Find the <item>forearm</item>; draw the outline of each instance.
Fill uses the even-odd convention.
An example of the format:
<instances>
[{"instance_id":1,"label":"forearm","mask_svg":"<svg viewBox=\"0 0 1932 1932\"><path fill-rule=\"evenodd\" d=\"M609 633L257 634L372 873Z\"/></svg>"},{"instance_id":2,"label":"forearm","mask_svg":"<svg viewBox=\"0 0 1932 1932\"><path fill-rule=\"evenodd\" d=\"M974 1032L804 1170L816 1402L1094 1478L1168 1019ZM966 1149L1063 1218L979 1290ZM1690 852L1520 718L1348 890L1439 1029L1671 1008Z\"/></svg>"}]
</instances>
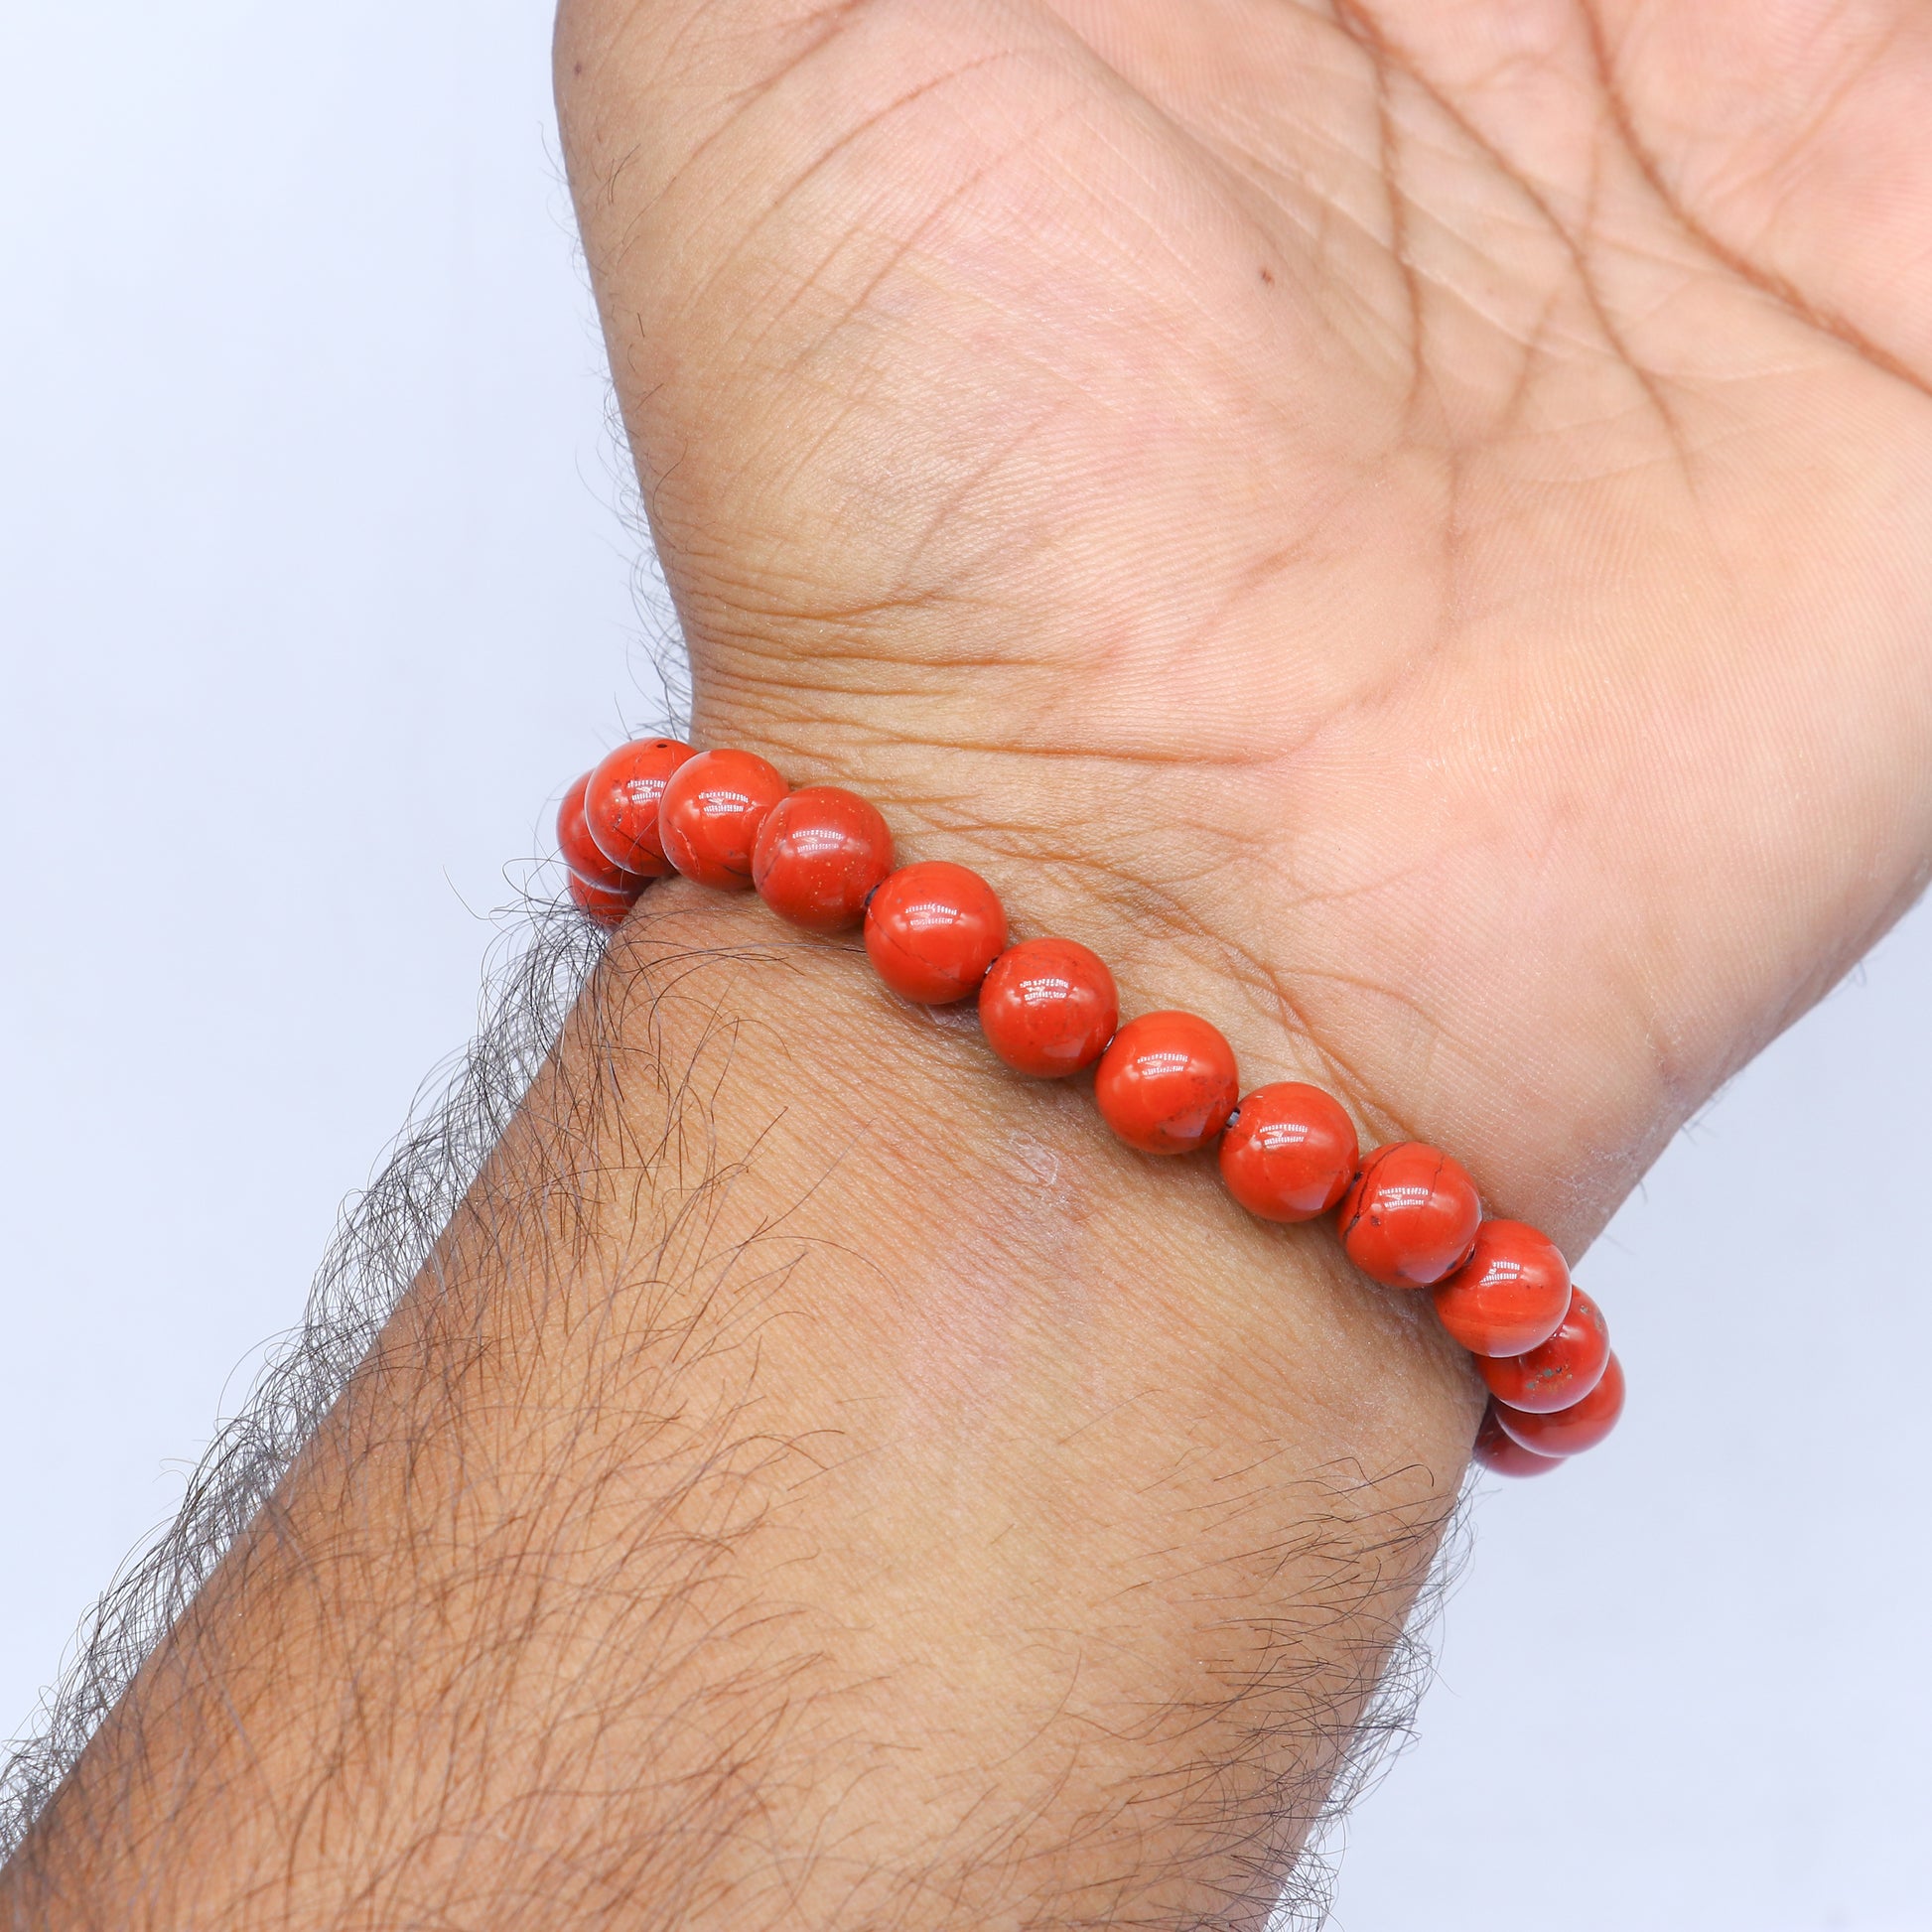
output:
<instances>
[{"instance_id":1,"label":"forearm","mask_svg":"<svg viewBox=\"0 0 1932 1932\"><path fill-rule=\"evenodd\" d=\"M672 1926L1257 1924L1326 1789L1453 1500L1476 1407L1466 1371L1418 1310L1348 1274L1325 1233L1248 1223L1194 1163L1150 1164L1110 1142L1083 1093L1004 1076L966 1031L893 1003L848 946L792 940L748 902L712 902L673 883L621 938L428 1275L277 1497L100 1735L0 1891L20 1926L355 1926L642 1923ZM1292 1072L1279 1038L1236 1038L1250 1079Z\"/></svg>"}]
</instances>

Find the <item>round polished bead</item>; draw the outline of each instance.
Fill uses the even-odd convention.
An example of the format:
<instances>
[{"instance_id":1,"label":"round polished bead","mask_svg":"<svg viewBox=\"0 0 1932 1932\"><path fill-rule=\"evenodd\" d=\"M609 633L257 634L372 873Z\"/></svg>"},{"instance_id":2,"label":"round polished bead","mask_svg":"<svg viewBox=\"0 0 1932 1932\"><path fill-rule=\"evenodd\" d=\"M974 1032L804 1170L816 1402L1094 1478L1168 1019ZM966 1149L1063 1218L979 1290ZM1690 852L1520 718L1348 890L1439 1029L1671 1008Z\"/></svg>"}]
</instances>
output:
<instances>
[{"instance_id":1,"label":"round polished bead","mask_svg":"<svg viewBox=\"0 0 1932 1932\"><path fill-rule=\"evenodd\" d=\"M1557 1455L1534 1452L1513 1440L1504 1430L1498 1418L1497 1405L1491 1402L1486 1409L1472 1450L1473 1460L1490 1471L1512 1477L1529 1477L1547 1473L1561 1465Z\"/></svg>"},{"instance_id":2,"label":"round polished bead","mask_svg":"<svg viewBox=\"0 0 1932 1932\"><path fill-rule=\"evenodd\" d=\"M1496 1400L1516 1410L1546 1415L1571 1407L1593 1389L1604 1372L1610 1354L1606 1323L1595 1304L1579 1288L1573 1288L1564 1319L1554 1333L1539 1346L1520 1355L1501 1358L1478 1358L1476 1367Z\"/></svg>"},{"instance_id":3,"label":"round polished bead","mask_svg":"<svg viewBox=\"0 0 1932 1932\"><path fill-rule=\"evenodd\" d=\"M1047 1078L1065 1076L1093 1063L1106 1047L1118 1025L1118 994L1111 971L1097 955L1079 943L1053 936L1023 941L999 955L980 990L979 1015L986 1040L1005 1063L1021 1073Z\"/></svg>"},{"instance_id":4,"label":"round polished bead","mask_svg":"<svg viewBox=\"0 0 1932 1932\"><path fill-rule=\"evenodd\" d=\"M1494 1406L1501 1430L1524 1450L1552 1457L1574 1456L1597 1446L1611 1433L1622 1412L1625 1399L1625 1378L1615 1354L1611 1353L1594 1387L1578 1402L1553 1413L1525 1412L1500 1404Z\"/></svg>"},{"instance_id":5,"label":"round polished bead","mask_svg":"<svg viewBox=\"0 0 1932 1932\"><path fill-rule=\"evenodd\" d=\"M1338 1216L1344 1250L1355 1265L1386 1287L1430 1287L1460 1266L1471 1250L1480 1220L1480 1203L1472 1182L1458 1164L1436 1148L1406 1142L1378 1148L1368 1158L1341 1201Z\"/></svg>"},{"instance_id":6,"label":"round polished bead","mask_svg":"<svg viewBox=\"0 0 1932 1932\"><path fill-rule=\"evenodd\" d=\"M635 893L608 893L590 884L573 872L567 878L570 897L577 907L600 925L613 929L621 924L637 897Z\"/></svg>"},{"instance_id":7,"label":"round polished bead","mask_svg":"<svg viewBox=\"0 0 1932 1932\"><path fill-rule=\"evenodd\" d=\"M946 1004L975 992L1007 943L1007 922L1001 902L986 882L971 870L942 860L908 865L890 875L872 896L866 912L864 938L869 957L885 983L903 998L924 1004Z\"/></svg>"},{"instance_id":8,"label":"round polished bead","mask_svg":"<svg viewBox=\"0 0 1932 1932\"><path fill-rule=\"evenodd\" d=\"M1296 1081L1267 1084L1244 1097L1219 1146L1220 1172L1229 1190L1241 1205L1261 1217L1291 1223L1309 1220L1334 1207L1346 1190L1357 1168L1359 1152L1356 1130L1339 1103L1321 1089Z\"/></svg>"},{"instance_id":9,"label":"round polished bead","mask_svg":"<svg viewBox=\"0 0 1932 1932\"><path fill-rule=\"evenodd\" d=\"M1203 1146L1221 1130L1239 1102L1238 1074L1234 1052L1225 1037L1207 1022L1187 1012L1164 1011L1141 1016L1120 1029L1100 1059L1095 1078L1095 1098L1105 1122L1122 1141L1144 1153L1164 1155L1187 1154Z\"/></svg>"},{"instance_id":10,"label":"round polished bead","mask_svg":"<svg viewBox=\"0 0 1932 1932\"><path fill-rule=\"evenodd\" d=\"M1481 1223L1468 1261L1434 1289L1435 1306L1446 1329L1465 1350L1482 1357L1520 1356L1555 1334L1570 1305L1570 1274L1561 1252L1538 1230L1513 1220L1495 1219Z\"/></svg>"},{"instance_id":11,"label":"round polished bead","mask_svg":"<svg viewBox=\"0 0 1932 1932\"><path fill-rule=\"evenodd\" d=\"M677 872L699 884L729 890L751 890L753 853L766 815L788 794L787 782L767 760L742 750L720 749L691 757L672 771L659 800L659 829L663 852Z\"/></svg>"},{"instance_id":12,"label":"round polished bead","mask_svg":"<svg viewBox=\"0 0 1932 1932\"><path fill-rule=\"evenodd\" d=\"M673 771L696 755L690 745L661 736L627 743L608 755L589 776L585 812L590 836L607 860L626 871L647 877L664 877L672 870L659 838L658 808L661 795Z\"/></svg>"},{"instance_id":13,"label":"round polished bead","mask_svg":"<svg viewBox=\"0 0 1932 1932\"><path fill-rule=\"evenodd\" d=\"M577 779L565 793L557 815L556 832L560 853L572 874L588 885L609 895L626 895L633 899L647 882L645 878L615 865L593 840L586 822L585 796L591 773Z\"/></svg>"},{"instance_id":14,"label":"round polished bead","mask_svg":"<svg viewBox=\"0 0 1932 1932\"><path fill-rule=\"evenodd\" d=\"M893 870L893 839L883 817L871 803L847 790L831 786L809 786L790 793L770 808L759 832L752 857L752 879L764 902L790 922L815 931L837 931L860 921L870 895Z\"/></svg>"}]
</instances>

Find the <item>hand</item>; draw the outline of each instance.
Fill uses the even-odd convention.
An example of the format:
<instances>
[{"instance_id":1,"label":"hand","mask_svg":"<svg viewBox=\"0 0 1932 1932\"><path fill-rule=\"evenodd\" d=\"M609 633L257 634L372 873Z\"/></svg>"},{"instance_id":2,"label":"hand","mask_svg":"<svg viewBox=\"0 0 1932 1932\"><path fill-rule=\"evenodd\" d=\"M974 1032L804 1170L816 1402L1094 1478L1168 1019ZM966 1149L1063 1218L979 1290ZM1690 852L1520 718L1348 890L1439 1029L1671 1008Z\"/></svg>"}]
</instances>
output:
<instances>
[{"instance_id":1,"label":"hand","mask_svg":"<svg viewBox=\"0 0 1932 1932\"><path fill-rule=\"evenodd\" d=\"M1231 1032L1250 1073L1317 1061L1378 1129L1417 1131L1466 1157L1491 1197L1578 1248L1687 1109L1839 971L1918 887L1932 842L1932 267L1923 10L1725 0L1640 9L1426 2L1324 16L1281 0L948 1L567 0L559 53L572 172L657 538L691 635L699 733L767 747L795 777L847 776L887 804L906 844L983 864L1023 921L1096 943L1137 1002L1191 1003ZM1452 1500L1480 1394L1420 1304L1351 1279L1331 1250L1241 1216L1199 1163L1150 1176L1070 1093L1004 1080L948 1030L904 1025L847 948L778 944L759 907L671 885L629 926L427 1268L296 1465L110 1716L0 1881L0 1920L42 1926L510 1923L714 1926L1229 1924L1259 1932L1335 1778Z\"/></svg>"},{"instance_id":2,"label":"hand","mask_svg":"<svg viewBox=\"0 0 1932 1932\"><path fill-rule=\"evenodd\" d=\"M1917 893L1932 843L1932 20L1904 0L1290 4L1290 0L565 0L558 68L572 175L656 540L691 640L698 735L765 746L794 776L844 777L886 800L914 850L978 861L1029 924L1098 944L1144 1004L1197 1004L1257 1062L1311 1060L1377 1125L1453 1147L1500 1208L1542 1219L1575 1253L1692 1108L1840 974Z\"/></svg>"}]
</instances>

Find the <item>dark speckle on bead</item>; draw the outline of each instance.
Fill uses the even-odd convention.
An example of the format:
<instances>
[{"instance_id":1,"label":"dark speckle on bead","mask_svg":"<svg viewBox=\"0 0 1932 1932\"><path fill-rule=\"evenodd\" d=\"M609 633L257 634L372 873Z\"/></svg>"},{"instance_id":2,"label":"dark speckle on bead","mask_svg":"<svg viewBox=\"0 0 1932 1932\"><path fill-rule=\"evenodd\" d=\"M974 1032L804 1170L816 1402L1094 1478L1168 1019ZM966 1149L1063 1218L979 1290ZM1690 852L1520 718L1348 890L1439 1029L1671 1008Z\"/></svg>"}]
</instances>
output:
<instances>
[{"instance_id":1,"label":"dark speckle on bead","mask_svg":"<svg viewBox=\"0 0 1932 1932\"><path fill-rule=\"evenodd\" d=\"M1415 1142L1377 1148L1367 1159L1341 1201L1338 1216L1344 1250L1358 1268L1389 1287L1429 1287L1461 1265L1473 1246L1480 1218L1480 1203L1472 1182L1457 1163L1436 1148Z\"/></svg>"},{"instance_id":2,"label":"dark speckle on bead","mask_svg":"<svg viewBox=\"0 0 1932 1932\"><path fill-rule=\"evenodd\" d=\"M865 915L865 945L880 978L902 997L923 1004L945 1004L976 992L1008 940L1004 909L988 883L968 869L945 861L927 861L901 868L884 881L872 895Z\"/></svg>"},{"instance_id":3,"label":"dark speckle on bead","mask_svg":"<svg viewBox=\"0 0 1932 1932\"><path fill-rule=\"evenodd\" d=\"M1092 950L1070 940L1044 936L1013 945L996 960L979 993L979 1016L988 1042L1005 1063L1024 1074L1047 1078L1066 1076L1094 1062L1106 1047L1118 1025L1118 996L1111 972Z\"/></svg>"},{"instance_id":4,"label":"dark speckle on bead","mask_svg":"<svg viewBox=\"0 0 1932 1932\"><path fill-rule=\"evenodd\" d=\"M585 810L589 836L608 860L631 873L647 877L665 877L672 869L664 854L659 833L659 801L671 774L694 756L692 748L681 741L659 737L633 741L610 753L588 777Z\"/></svg>"},{"instance_id":5,"label":"dark speckle on bead","mask_svg":"<svg viewBox=\"0 0 1932 1932\"><path fill-rule=\"evenodd\" d=\"M1625 1382L1619 1362L1613 1353L1607 1356L1596 1381L1587 1393L1561 1410L1550 1412L1527 1412L1499 1402L1492 1405L1501 1430L1525 1450L1552 1456L1566 1456L1581 1453L1598 1445L1611 1433L1622 1413L1625 1399Z\"/></svg>"},{"instance_id":6,"label":"dark speckle on bead","mask_svg":"<svg viewBox=\"0 0 1932 1932\"><path fill-rule=\"evenodd\" d=\"M725 748L699 755L680 764L667 782L659 802L659 834L666 857L679 873L701 885L728 890L749 890L752 886L753 851L765 816L789 791L785 780L767 760L745 751Z\"/></svg>"},{"instance_id":7,"label":"dark speckle on bead","mask_svg":"<svg viewBox=\"0 0 1932 1932\"><path fill-rule=\"evenodd\" d=\"M760 897L780 916L811 931L838 931L857 923L876 890L892 870L894 845L883 816L867 801L837 786L809 786L790 793L769 810L759 830L753 853L752 876Z\"/></svg>"},{"instance_id":8,"label":"dark speckle on bead","mask_svg":"<svg viewBox=\"0 0 1932 1932\"><path fill-rule=\"evenodd\" d=\"M1546 1341L1563 1321L1571 1297L1570 1275L1562 1254L1536 1229L1510 1219L1483 1221L1468 1261L1433 1290L1437 1311L1449 1335L1472 1353L1487 1357L1520 1355Z\"/></svg>"},{"instance_id":9,"label":"dark speckle on bead","mask_svg":"<svg viewBox=\"0 0 1932 1932\"><path fill-rule=\"evenodd\" d=\"M1607 1326L1597 1306L1579 1288L1572 1289L1566 1313L1556 1331L1537 1347L1515 1357L1477 1358L1478 1371L1496 1399L1514 1409L1543 1414L1571 1407L1590 1391L1603 1373L1610 1354Z\"/></svg>"},{"instance_id":10,"label":"dark speckle on bead","mask_svg":"<svg viewBox=\"0 0 1932 1932\"><path fill-rule=\"evenodd\" d=\"M1205 1020L1187 1012L1166 1011L1141 1016L1121 1028L1102 1055L1095 1076L1095 1099L1106 1122L1119 1138L1143 1153L1179 1156L1201 1148L1219 1134L1239 1101L1238 1074L1234 1052L1225 1037Z\"/></svg>"},{"instance_id":11,"label":"dark speckle on bead","mask_svg":"<svg viewBox=\"0 0 1932 1932\"><path fill-rule=\"evenodd\" d=\"M1269 1084L1246 1096L1227 1124L1219 1154L1220 1171L1231 1194L1248 1210L1269 1219L1290 1223L1308 1220L1334 1207L1352 1179L1358 1157L1357 1135L1346 1113L1332 1097L1318 1088L1296 1081Z\"/></svg>"},{"instance_id":12,"label":"dark speckle on bead","mask_svg":"<svg viewBox=\"0 0 1932 1932\"><path fill-rule=\"evenodd\" d=\"M586 792L594 774L586 773L567 790L557 815L556 830L560 852L573 876L603 894L635 898L649 880L615 864L595 842L586 819Z\"/></svg>"}]
</instances>

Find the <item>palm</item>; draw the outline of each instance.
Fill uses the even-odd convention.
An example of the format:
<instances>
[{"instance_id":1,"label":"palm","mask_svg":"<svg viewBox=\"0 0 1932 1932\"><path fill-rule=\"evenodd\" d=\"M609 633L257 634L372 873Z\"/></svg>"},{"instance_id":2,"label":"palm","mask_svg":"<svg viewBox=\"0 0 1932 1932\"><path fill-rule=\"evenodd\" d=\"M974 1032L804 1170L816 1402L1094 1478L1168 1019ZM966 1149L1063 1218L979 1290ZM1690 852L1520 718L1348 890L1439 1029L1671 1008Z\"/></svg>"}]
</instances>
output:
<instances>
[{"instance_id":1,"label":"palm","mask_svg":"<svg viewBox=\"0 0 1932 1932\"><path fill-rule=\"evenodd\" d=\"M1254 1058L1301 1038L1368 1111L1483 1152L1477 1178L1574 1237L1594 1228L1657 1144L1738 1059L1824 988L1917 887L1932 837L1923 773L1932 761L1932 162L1918 120L1932 84L1932 22L1873 0L1858 33L1799 0L1297 6L1282 0L1097 0L946 6L720 0L628 10L572 0L562 38L574 173L657 536L693 641L700 731L770 742L793 768L861 776L957 857L977 853L1020 913L1106 945L1140 996L1202 1000Z\"/></svg>"}]
</instances>

